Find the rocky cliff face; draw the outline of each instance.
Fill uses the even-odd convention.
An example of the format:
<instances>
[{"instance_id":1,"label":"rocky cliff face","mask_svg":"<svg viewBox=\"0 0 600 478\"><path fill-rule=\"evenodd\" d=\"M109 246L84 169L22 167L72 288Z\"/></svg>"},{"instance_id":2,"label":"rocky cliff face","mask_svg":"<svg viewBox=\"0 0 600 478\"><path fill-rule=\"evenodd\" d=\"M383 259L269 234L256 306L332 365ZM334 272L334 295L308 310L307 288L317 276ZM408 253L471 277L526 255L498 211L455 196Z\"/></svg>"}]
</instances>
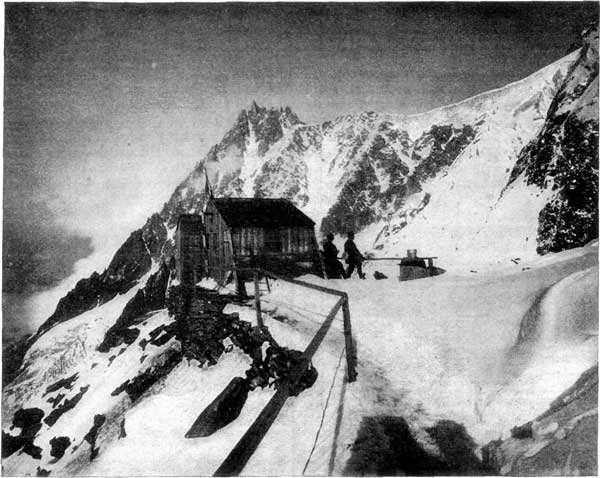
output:
<instances>
[{"instance_id":1,"label":"rocky cliff face","mask_svg":"<svg viewBox=\"0 0 600 478\"><path fill-rule=\"evenodd\" d=\"M92 308L103 304L111 300L118 294L123 294L133 287L150 269L153 261L157 261L162 257L167 235L167 230L159 215L155 214L149 218L144 227L132 233L122 246L118 250L107 268L102 274L94 273L88 278L83 279L78 282L73 290L60 300L54 313L40 328L36 337L58 323L72 318Z\"/></svg>"},{"instance_id":2,"label":"rocky cliff face","mask_svg":"<svg viewBox=\"0 0 600 478\"><path fill-rule=\"evenodd\" d=\"M598 194L598 29L594 26L584 31L584 41L580 56L570 69L551 105L542 132L523 149L511 174L510 183L522 175L528 185L535 185L542 189L552 191L551 198L540 212L537 240L539 253L555 252L583 245L597 237L598 223L598 211L596 201Z\"/></svg>"}]
</instances>

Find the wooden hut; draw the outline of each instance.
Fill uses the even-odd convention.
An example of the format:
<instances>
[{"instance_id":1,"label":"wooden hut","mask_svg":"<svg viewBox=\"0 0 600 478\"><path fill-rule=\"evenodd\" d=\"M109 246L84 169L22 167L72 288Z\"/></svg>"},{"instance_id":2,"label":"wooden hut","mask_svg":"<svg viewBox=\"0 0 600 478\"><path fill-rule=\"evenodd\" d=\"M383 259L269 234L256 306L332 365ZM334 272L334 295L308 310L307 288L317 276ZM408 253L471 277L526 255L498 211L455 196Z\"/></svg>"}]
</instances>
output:
<instances>
[{"instance_id":1,"label":"wooden hut","mask_svg":"<svg viewBox=\"0 0 600 478\"><path fill-rule=\"evenodd\" d=\"M290 201L285 199L259 198L211 198L205 207L204 216L208 265L208 274L222 284L228 281L229 275L234 267L240 268L259 267L277 274L295 276L305 273L321 273L317 242L314 229L315 223ZM243 280L250 279L244 275Z\"/></svg>"},{"instance_id":2,"label":"wooden hut","mask_svg":"<svg viewBox=\"0 0 600 478\"><path fill-rule=\"evenodd\" d=\"M201 215L186 214L179 216L176 233L176 249L177 277L180 283L183 287L192 286L199 281L206 273L206 258L204 240L204 229Z\"/></svg>"}]
</instances>

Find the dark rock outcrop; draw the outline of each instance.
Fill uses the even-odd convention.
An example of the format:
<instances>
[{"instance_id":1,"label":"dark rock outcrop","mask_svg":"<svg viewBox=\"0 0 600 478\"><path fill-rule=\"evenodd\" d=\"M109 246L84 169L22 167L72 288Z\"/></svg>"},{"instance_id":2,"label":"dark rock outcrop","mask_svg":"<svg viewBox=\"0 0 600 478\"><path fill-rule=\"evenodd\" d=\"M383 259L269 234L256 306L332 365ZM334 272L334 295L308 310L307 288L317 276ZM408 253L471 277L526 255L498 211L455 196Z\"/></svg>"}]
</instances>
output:
<instances>
[{"instance_id":1,"label":"dark rock outcrop","mask_svg":"<svg viewBox=\"0 0 600 478\"><path fill-rule=\"evenodd\" d=\"M143 372L132 379L127 380L116 388L110 395L116 396L123 392L128 394L132 402L136 401L153 385L162 378L168 375L181 360L181 354L175 350L170 350L163 358L162 362L147 369Z\"/></svg>"},{"instance_id":2,"label":"dark rock outcrop","mask_svg":"<svg viewBox=\"0 0 600 478\"><path fill-rule=\"evenodd\" d=\"M409 146L409 139L406 132L393 129L389 124L384 122L380 126L379 131L358 163L358 167L348 177L336 201L331 207L322 222L320 229L324 232L345 233L349 228L357 232L380 218L377 212L379 203L384 211L401 209L407 196L421 191L421 184L430 178L444 173L466 147L475 139L476 129L468 124L458 129L451 125L435 125L421 135L415 142L411 157L416 166L412 172L399 155L397 149L408 156ZM386 178L385 184L380 183L377 170L383 173ZM356 137L356 145L362 146L368 135L363 139Z\"/></svg>"},{"instance_id":3,"label":"dark rock outcrop","mask_svg":"<svg viewBox=\"0 0 600 478\"><path fill-rule=\"evenodd\" d=\"M419 162L409 180L409 185L412 191L416 191L420 190L420 184L427 179L431 178L443 173L456 159L461 152L474 140L476 131L472 126L465 125L461 128L456 128L451 125L434 125L417 140L412 155L412 159ZM423 151L429 152L425 155Z\"/></svg>"},{"instance_id":4,"label":"dark rock outcrop","mask_svg":"<svg viewBox=\"0 0 600 478\"><path fill-rule=\"evenodd\" d=\"M577 60L572 65L551 104L541 133L522 150L510 176L507 187L522 175L528 185L534 184L543 189L551 188L554 193L552 200L539 212L537 244L538 253L556 252L581 246L598 237L598 100L598 30L597 25L584 30L582 50Z\"/></svg>"},{"instance_id":5,"label":"dark rock outcrop","mask_svg":"<svg viewBox=\"0 0 600 478\"><path fill-rule=\"evenodd\" d=\"M47 387L43 397L58 390L62 388L69 390L71 390L74 383L77 379L80 373L76 373L68 377L61 379Z\"/></svg>"},{"instance_id":6,"label":"dark rock outcrop","mask_svg":"<svg viewBox=\"0 0 600 478\"><path fill-rule=\"evenodd\" d=\"M50 427L54 425L63 414L74 408L77 404L83 397L89 388L89 385L85 385L87 386L80 387L80 391L76 395L71 398L64 401L61 405L54 409L52 411L43 421Z\"/></svg>"},{"instance_id":7,"label":"dark rock outcrop","mask_svg":"<svg viewBox=\"0 0 600 478\"><path fill-rule=\"evenodd\" d=\"M58 437L53 437L49 442L51 446L50 455L54 457L57 461L64 456L66 450L70 446L71 442L70 438L63 436Z\"/></svg>"},{"instance_id":8,"label":"dark rock outcrop","mask_svg":"<svg viewBox=\"0 0 600 478\"><path fill-rule=\"evenodd\" d=\"M486 465L497 470L503 475L520 476L533 476L576 475L597 476L598 410L598 369L597 365L583 373L575 384L554 400L548 410L530 422L512 429L510 438L503 440L495 440L482 447L482 454Z\"/></svg>"},{"instance_id":9,"label":"dark rock outcrop","mask_svg":"<svg viewBox=\"0 0 600 478\"><path fill-rule=\"evenodd\" d=\"M34 444L35 437L42 426L41 421L45 413L40 409L36 408L23 409L21 408L13 415L13 427L21 429L20 435L16 436L3 432L2 435L2 457L5 458L20 450L25 453L36 459L41 459L41 455L42 449Z\"/></svg>"},{"instance_id":10,"label":"dark rock outcrop","mask_svg":"<svg viewBox=\"0 0 600 478\"><path fill-rule=\"evenodd\" d=\"M96 448L96 440L101 427L105 423L106 419L105 415L100 414L94 416L93 425L86 435L84 436L84 440L89 443L91 448L90 455L90 461L93 461L99 453L99 448Z\"/></svg>"},{"instance_id":11,"label":"dark rock outcrop","mask_svg":"<svg viewBox=\"0 0 600 478\"><path fill-rule=\"evenodd\" d=\"M143 238L145 229L139 229L130 235L123 245L119 248L108 267L101 275L95 272L88 278L80 280L72 291L60 300L54 313L42 325L38 331L38 336L58 323L68 320L92 308L105 303L113 298L118 294L123 293L130 289L143 275L149 271L151 264L151 257Z\"/></svg>"},{"instance_id":12,"label":"dark rock outcrop","mask_svg":"<svg viewBox=\"0 0 600 478\"><path fill-rule=\"evenodd\" d=\"M118 346L124 343L128 345L134 342L139 335L139 329L130 328L136 324L143 315L151 311L157 310L165 307L165 297L170 271L166 264L163 261L158 271L149 278L144 288L138 291L134 297L128 302L120 316L115 323L106 333L103 342L98 346L98 350L105 353L110 351L110 349Z\"/></svg>"},{"instance_id":13,"label":"dark rock outcrop","mask_svg":"<svg viewBox=\"0 0 600 478\"><path fill-rule=\"evenodd\" d=\"M24 336L20 339L10 344L3 348L2 359L2 386L3 388L13 380L19 373L25 355L32 341L32 336L30 334Z\"/></svg>"}]
</instances>

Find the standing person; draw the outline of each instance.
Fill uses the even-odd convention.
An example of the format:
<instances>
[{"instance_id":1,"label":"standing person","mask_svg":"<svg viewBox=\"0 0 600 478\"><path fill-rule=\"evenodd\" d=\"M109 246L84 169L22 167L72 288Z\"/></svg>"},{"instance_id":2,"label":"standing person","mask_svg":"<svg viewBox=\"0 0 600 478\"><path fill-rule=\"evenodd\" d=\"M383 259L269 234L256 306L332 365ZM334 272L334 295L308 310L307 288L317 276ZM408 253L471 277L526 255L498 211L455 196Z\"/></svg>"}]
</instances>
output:
<instances>
[{"instance_id":1,"label":"standing person","mask_svg":"<svg viewBox=\"0 0 600 478\"><path fill-rule=\"evenodd\" d=\"M336 279L343 278L345 275L344 267L338 259L338 250L333 242L334 236L331 232L325 237L327 238L323 245L323 252L324 264L327 274L330 279Z\"/></svg>"},{"instance_id":2,"label":"standing person","mask_svg":"<svg viewBox=\"0 0 600 478\"><path fill-rule=\"evenodd\" d=\"M346 261L348 265L348 269L346 273L345 278L350 278L355 268L357 269L358 274L361 279L365 279L365 275L362 271L362 263L364 260L364 256L360 252L354 242L354 232L349 230L348 234L348 238L344 245L344 249L346 256Z\"/></svg>"}]
</instances>

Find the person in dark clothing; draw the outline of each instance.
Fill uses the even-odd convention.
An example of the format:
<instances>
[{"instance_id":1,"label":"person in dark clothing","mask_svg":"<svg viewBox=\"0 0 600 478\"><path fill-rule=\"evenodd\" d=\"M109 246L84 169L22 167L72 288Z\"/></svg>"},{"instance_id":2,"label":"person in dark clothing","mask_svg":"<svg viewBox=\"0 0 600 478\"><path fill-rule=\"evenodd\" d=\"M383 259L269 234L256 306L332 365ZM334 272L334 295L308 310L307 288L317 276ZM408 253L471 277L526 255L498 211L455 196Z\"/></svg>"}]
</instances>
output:
<instances>
[{"instance_id":1,"label":"person in dark clothing","mask_svg":"<svg viewBox=\"0 0 600 478\"><path fill-rule=\"evenodd\" d=\"M333 242L334 234L329 233L326 240L323 245L323 254L324 264L328 278L335 279L343 278L345 274L344 268L342 264L338 259L338 250Z\"/></svg>"},{"instance_id":2,"label":"person in dark clothing","mask_svg":"<svg viewBox=\"0 0 600 478\"><path fill-rule=\"evenodd\" d=\"M362 263L364 260L364 256L360 252L354 242L354 232L349 230L348 234L348 238L344 245L344 249L346 256L346 261L348 265L348 269L346 273L345 278L350 278L355 268L357 271L360 278L364 280L365 275L362 271Z\"/></svg>"}]
</instances>

